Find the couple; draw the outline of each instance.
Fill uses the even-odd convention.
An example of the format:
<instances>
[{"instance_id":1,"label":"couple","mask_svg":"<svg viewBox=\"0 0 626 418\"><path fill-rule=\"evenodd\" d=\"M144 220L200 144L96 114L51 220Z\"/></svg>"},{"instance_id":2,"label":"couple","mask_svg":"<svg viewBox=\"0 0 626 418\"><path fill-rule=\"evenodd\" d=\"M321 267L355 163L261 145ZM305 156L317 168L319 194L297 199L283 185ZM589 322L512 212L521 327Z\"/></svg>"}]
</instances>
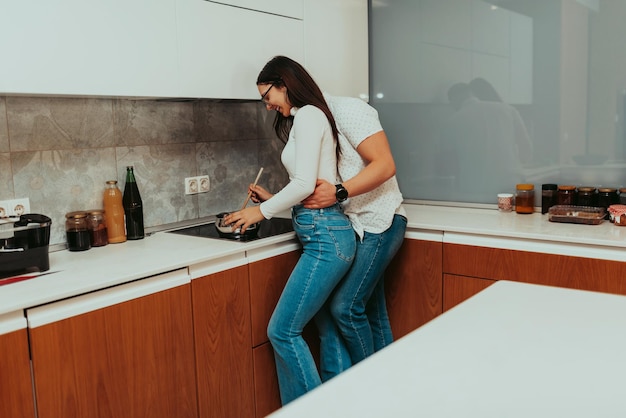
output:
<instances>
[{"instance_id":1,"label":"couple","mask_svg":"<svg viewBox=\"0 0 626 418\"><path fill-rule=\"evenodd\" d=\"M375 109L359 99L325 96L307 71L298 63L284 56L277 56L267 63L257 78L257 85L265 108L278 112L273 125L278 136L285 144L281 157L291 181L280 191L273 195L260 186L249 186L254 201L263 203L228 215L224 220L244 230L252 224L291 208L294 228L303 248L301 257L290 276L269 323L268 335L274 350L282 403L286 404L392 342L392 336L385 304L383 273L402 243L407 223L395 174L395 164ZM311 319L315 320L321 339L321 377L302 334L303 328Z\"/></svg>"}]
</instances>

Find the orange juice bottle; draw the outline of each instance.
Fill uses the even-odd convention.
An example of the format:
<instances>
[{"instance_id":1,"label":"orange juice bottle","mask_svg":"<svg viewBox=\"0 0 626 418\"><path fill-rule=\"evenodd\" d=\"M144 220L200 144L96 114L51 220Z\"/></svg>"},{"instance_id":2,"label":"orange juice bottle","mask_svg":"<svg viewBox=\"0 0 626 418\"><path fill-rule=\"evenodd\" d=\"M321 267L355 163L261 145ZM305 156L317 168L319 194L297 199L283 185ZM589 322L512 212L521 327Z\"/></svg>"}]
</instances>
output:
<instances>
[{"instance_id":1,"label":"orange juice bottle","mask_svg":"<svg viewBox=\"0 0 626 418\"><path fill-rule=\"evenodd\" d=\"M117 185L117 180L110 180L106 182L106 187L104 192L103 201L107 231L108 241L110 243L120 243L126 241L125 224L124 211L122 201L122 194Z\"/></svg>"}]
</instances>

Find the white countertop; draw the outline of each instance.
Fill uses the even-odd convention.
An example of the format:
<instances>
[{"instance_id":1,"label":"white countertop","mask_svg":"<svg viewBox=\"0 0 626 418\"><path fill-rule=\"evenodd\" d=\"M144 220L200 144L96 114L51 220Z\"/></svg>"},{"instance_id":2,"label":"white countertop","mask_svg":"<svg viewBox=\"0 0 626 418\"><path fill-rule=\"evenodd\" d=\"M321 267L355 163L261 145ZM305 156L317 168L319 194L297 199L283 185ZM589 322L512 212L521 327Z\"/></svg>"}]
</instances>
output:
<instances>
[{"instance_id":1,"label":"white countertop","mask_svg":"<svg viewBox=\"0 0 626 418\"><path fill-rule=\"evenodd\" d=\"M337 417L461 417L494 418L561 417L626 417L626 398L624 394L624 377L626 373L626 296L614 295L504 281L500 281L486 289L311 392L271 415L276 418Z\"/></svg>"},{"instance_id":2,"label":"white countertop","mask_svg":"<svg viewBox=\"0 0 626 418\"><path fill-rule=\"evenodd\" d=\"M246 243L186 236L162 232L158 232L141 240L95 248L82 252L57 251L50 254L50 271L55 273L21 282L0 286L0 315L162 273L198 264L216 262L226 257L241 257L242 264L257 259L253 254L273 245L296 242L295 234L291 233ZM519 215L514 212L502 213L494 209L479 209L409 204L405 204L408 217L408 228L407 237L457 243L626 261L626 228L618 227L606 221L600 226L550 223L546 214Z\"/></svg>"}]
</instances>

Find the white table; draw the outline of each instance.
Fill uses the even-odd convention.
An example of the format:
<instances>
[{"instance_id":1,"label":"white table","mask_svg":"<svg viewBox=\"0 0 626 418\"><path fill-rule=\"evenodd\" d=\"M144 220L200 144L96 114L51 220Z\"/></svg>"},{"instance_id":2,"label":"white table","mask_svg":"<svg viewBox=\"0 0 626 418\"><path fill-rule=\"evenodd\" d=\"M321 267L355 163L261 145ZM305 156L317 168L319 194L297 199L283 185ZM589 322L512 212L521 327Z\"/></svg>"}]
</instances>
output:
<instances>
[{"instance_id":1,"label":"white table","mask_svg":"<svg viewBox=\"0 0 626 418\"><path fill-rule=\"evenodd\" d=\"M564 417L571 418L626 417L626 297L613 295L504 281L500 281L323 385L273 414L273 418L302 417L495 417Z\"/></svg>"}]
</instances>

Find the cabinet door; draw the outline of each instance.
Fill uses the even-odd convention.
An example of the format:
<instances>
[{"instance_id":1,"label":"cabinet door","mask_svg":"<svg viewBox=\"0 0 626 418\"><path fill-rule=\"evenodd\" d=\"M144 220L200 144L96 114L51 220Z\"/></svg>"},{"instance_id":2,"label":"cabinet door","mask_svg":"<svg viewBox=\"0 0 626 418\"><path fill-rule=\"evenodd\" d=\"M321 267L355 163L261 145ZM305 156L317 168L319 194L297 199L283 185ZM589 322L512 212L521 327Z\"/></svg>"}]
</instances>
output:
<instances>
[{"instance_id":1,"label":"cabinet door","mask_svg":"<svg viewBox=\"0 0 626 418\"><path fill-rule=\"evenodd\" d=\"M482 247L469 245L446 243L444 247L443 268L445 273L496 280L507 280L594 291L626 295L626 262L597 259L496 248Z\"/></svg>"},{"instance_id":2,"label":"cabinet door","mask_svg":"<svg viewBox=\"0 0 626 418\"><path fill-rule=\"evenodd\" d=\"M177 13L179 64L181 75L181 89L180 96L231 99L260 99L256 85L257 76L267 61L276 55L285 55L303 63L303 22L299 20L201 0L177 0Z\"/></svg>"},{"instance_id":3,"label":"cabinet door","mask_svg":"<svg viewBox=\"0 0 626 418\"><path fill-rule=\"evenodd\" d=\"M30 364L28 338L25 319L22 312L0 315L0 417L23 418L31 418L35 417Z\"/></svg>"},{"instance_id":4,"label":"cabinet door","mask_svg":"<svg viewBox=\"0 0 626 418\"><path fill-rule=\"evenodd\" d=\"M385 273L385 281L388 311L393 333L395 339L402 337L442 313L442 273L441 269L442 251L442 242L414 239L405 239L403 244Z\"/></svg>"},{"instance_id":5,"label":"cabinet door","mask_svg":"<svg viewBox=\"0 0 626 418\"><path fill-rule=\"evenodd\" d=\"M263 12L300 19L303 19L303 0L208 0L212 2L235 6L257 11Z\"/></svg>"},{"instance_id":6,"label":"cabinet door","mask_svg":"<svg viewBox=\"0 0 626 418\"><path fill-rule=\"evenodd\" d=\"M27 2L3 2L0 6L0 37L3 41L2 74L0 78L0 93L66 94L74 95L135 96L178 96L178 71L177 67L175 0L112 0L99 2L74 0L50 0L34 4Z\"/></svg>"},{"instance_id":7,"label":"cabinet door","mask_svg":"<svg viewBox=\"0 0 626 418\"><path fill-rule=\"evenodd\" d=\"M78 417L137 417L144 416L168 418L175 417L197 417L197 410L189 277L183 270L28 310L34 379L39 418Z\"/></svg>"},{"instance_id":8,"label":"cabinet door","mask_svg":"<svg viewBox=\"0 0 626 418\"><path fill-rule=\"evenodd\" d=\"M253 349L254 369L255 407L256 417L264 417L281 407L279 388L272 346L268 341Z\"/></svg>"},{"instance_id":9,"label":"cabinet door","mask_svg":"<svg viewBox=\"0 0 626 418\"><path fill-rule=\"evenodd\" d=\"M443 285L443 311L446 311L496 282L495 280L484 279L444 274Z\"/></svg>"},{"instance_id":10,"label":"cabinet door","mask_svg":"<svg viewBox=\"0 0 626 418\"><path fill-rule=\"evenodd\" d=\"M192 280L192 290L199 412L199 417L252 417L254 413L253 372L251 343L248 275L248 266L246 265Z\"/></svg>"},{"instance_id":11,"label":"cabinet door","mask_svg":"<svg viewBox=\"0 0 626 418\"><path fill-rule=\"evenodd\" d=\"M250 306L252 329L252 346L255 347L268 341L267 332L268 323L284 287L290 275L300 256L300 250L274 256L269 258L254 262L249 265L250 271Z\"/></svg>"},{"instance_id":12,"label":"cabinet door","mask_svg":"<svg viewBox=\"0 0 626 418\"><path fill-rule=\"evenodd\" d=\"M334 95L356 97L368 100L369 96L368 0L305 0L304 39L305 60L303 64L311 74L322 90Z\"/></svg>"}]
</instances>

